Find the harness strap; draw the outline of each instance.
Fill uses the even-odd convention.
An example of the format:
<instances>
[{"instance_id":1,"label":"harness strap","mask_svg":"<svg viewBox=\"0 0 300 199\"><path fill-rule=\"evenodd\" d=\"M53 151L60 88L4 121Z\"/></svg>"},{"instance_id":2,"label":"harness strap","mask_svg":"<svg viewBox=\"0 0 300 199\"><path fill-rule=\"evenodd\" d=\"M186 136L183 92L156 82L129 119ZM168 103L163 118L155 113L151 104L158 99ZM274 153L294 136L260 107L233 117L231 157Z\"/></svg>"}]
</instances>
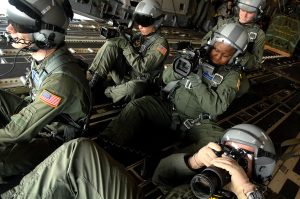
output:
<instances>
[{"instance_id":1,"label":"harness strap","mask_svg":"<svg viewBox=\"0 0 300 199\"><path fill-rule=\"evenodd\" d=\"M187 119L181 124L180 129L182 132L186 132L185 131L190 129L194 126L197 125L197 126L201 125L203 120L210 120L213 118L209 115L211 114L205 113L200 113L198 117L194 119Z\"/></svg>"},{"instance_id":2,"label":"harness strap","mask_svg":"<svg viewBox=\"0 0 300 199\"><path fill-rule=\"evenodd\" d=\"M156 40L157 40L159 36L158 32L156 32L142 44L139 50L139 54L140 53L144 56L146 52L148 47Z\"/></svg>"}]
</instances>

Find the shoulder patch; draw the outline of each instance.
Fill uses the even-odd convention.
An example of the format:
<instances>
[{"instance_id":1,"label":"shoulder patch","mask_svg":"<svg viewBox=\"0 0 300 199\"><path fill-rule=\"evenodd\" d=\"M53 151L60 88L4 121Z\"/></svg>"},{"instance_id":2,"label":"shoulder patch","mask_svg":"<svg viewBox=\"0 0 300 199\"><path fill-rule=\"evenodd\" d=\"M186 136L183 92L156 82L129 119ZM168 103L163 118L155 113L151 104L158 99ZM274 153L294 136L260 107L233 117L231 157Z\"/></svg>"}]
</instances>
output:
<instances>
[{"instance_id":1,"label":"shoulder patch","mask_svg":"<svg viewBox=\"0 0 300 199\"><path fill-rule=\"evenodd\" d=\"M156 50L160 52L161 54L165 55L167 51L167 49L163 46L160 44L157 48Z\"/></svg>"},{"instance_id":2,"label":"shoulder patch","mask_svg":"<svg viewBox=\"0 0 300 199\"><path fill-rule=\"evenodd\" d=\"M54 108L56 108L59 104L61 100L61 97L58 96L53 94L50 92L46 90L43 90L40 96L39 97L40 101L41 100L48 105Z\"/></svg>"}]
</instances>

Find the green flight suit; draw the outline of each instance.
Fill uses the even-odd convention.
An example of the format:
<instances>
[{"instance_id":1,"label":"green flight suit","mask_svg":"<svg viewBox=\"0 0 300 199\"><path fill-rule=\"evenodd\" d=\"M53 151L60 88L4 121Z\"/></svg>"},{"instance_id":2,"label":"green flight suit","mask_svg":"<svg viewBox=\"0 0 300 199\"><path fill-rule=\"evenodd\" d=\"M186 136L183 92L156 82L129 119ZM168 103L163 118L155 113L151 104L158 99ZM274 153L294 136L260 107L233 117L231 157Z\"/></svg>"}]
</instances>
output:
<instances>
[{"instance_id":1,"label":"green flight suit","mask_svg":"<svg viewBox=\"0 0 300 199\"><path fill-rule=\"evenodd\" d=\"M171 100L163 100L159 97L146 96L132 101L123 109L116 119L111 122L104 131L103 134L118 143L124 145L131 145L138 142L134 139L137 137L145 137L146 130L152 127L157 127L158 131L151 131L150 134L157 135L161 134L163 128L169 128L173 125L174 119L174 115L176 115L181 125L186 119L194 119L199 117L203 112L213 116L217 116L225 111L233 100L238 90L239 72L232 70L228 71L223 77L223 81L215 88L211 87L210 82L205 79L202 75L202 70L199 69L198 74L192 73L186 78L192 81L192 88L188 89L183 84L179 83L172 95L173 96ZM185 134L186 138L196 144L194 147L202 146L213 140L214 141L223 134L217 133L213 133L219 130L222 132L222 129L215 124L212 120L206 118L192 126ZM165 68L163 75L163 81L167 84L172 81L181 79L174 73L172 66ZM221 72L226 66L222 66L215 72ZM196 77L202 77L203 80L195 78ZM190 148L193 152L196 149Z\"/></svg>"},{"instance_id":2,"label":"green flight suit","mask_svg":"<svg viewBox=\"0 0 300 199\"><path fill-rule=\"evenodd\" d=\"M256 24L255 23L252 23L248 24L240 24L245 27L248 32L250 38L250 35L256 35L255 39L249 39L249 43L246 51L243 55L239 57L240 61L240 63L244 68L245 70L250 69L261 68L261 64L263 55L265 40L265 34L263 30ZM226 18L224 19L220 17L216 26L202 38L201 44L202 46L207 44L207 42L211 37L213 32L223 25L226 24L235 22L238 23L239 19L238 17L230 18ZM239 97L246 93L249 89L250 87L250 83L247 77L246 78L246 74L242 73L241 83L240 90L238 94Z\"/></svg>"},{"instance_id":3,"label":"green flight suit","mask_svg":"<svg viewBox=\"0 0 300 199\"><path fill-rule=\"evenodd\" d=\"M167 40L158 32L146 38L140 36L140 41L135 43L141 42L140 47L134 47L128 40L123 37L119 37L108 39L103 46L99 49L95 58L89 69L93 73L97 73L100 77L105 79L109 73L117 86L108 87L105 91L105 95L113 100L114 103L122 99L126 101L140 97L146 94L149 90L151 86L150 85L155 77L163 70L163 64L169 53L169 46ZM139 52L144 43L147 47L146 50ZM151 41L149 45L145 44L149 40Z\"/></svg>"},{"instance_id":4,"label":"green flight suit","mask_svg":"<svg viewBox=\"0 0 300 199\"><path fill-rule=\"evenodd\" d=\"M33 61L30 73L31 75L29 79L31 90L31 100L27 102L14 95L2 90L0 92L0 116L7 119L1 120L2 126L0 130L0 180L6 177L23 174L31 170L41 161L56 149L62 143L51 137L41 137L38 133L43 132L43 128L47 126L54 133L63 132L67 129L73 128L68 124L56 121L58 116L64 115L79 125L79 121L86 118L89 113L91 104L90 101L90 89L85 76L85 71L81 69L77 62L69 52L65 46L57 50L45 59L38 65Z\"/></svg>"},{"instance_id":5,"label":"green flight suit","mask_svg":"<svg viewBox=\"0 0 300 199\"><path fill-rule=\"evenodd\" d=\"M31 172L23 178L19 185L1 195L2 199L11 198L18 198L39 199L41 198L66 199L143 199L141 192L131 177L127 174L125 169L108 155L105 151L92 141L85 138L81 138L70 141L64 144L60 147L41 163Z\"/></svg>"}]
</instances>

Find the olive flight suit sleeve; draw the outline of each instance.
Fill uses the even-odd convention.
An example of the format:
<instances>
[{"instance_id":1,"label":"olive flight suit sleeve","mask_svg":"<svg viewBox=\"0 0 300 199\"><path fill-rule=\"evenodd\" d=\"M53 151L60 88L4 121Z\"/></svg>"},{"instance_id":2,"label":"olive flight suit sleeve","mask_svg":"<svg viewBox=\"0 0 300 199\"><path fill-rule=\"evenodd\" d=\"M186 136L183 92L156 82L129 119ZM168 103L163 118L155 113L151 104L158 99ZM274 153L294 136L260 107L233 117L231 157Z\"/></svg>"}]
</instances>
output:
<instances>
[{"instance_id":1,"label":"olive flight suit sleeve","mask_svg":"<svg viewBox=\"0 0 300 199\"><path fill-rule=\"evenodd\" d=\"M53 74L46 79L41 88L36 94L35 100L22 109L20 112L12 116L10 122L4 128L0 129L0 144L6 144L13 143L30 140L32 138L46 125L49 123L69 105L72 101L76 100L76 96L73 95L74 91L80 86L74 85L74 81L68 76L61 74Z\"/></svg>"},{"instance_id":2,"label":"olive flight suit sleeve","mask_svg":"<svg viewBox=\"0 0 300 199\"><path fill-rule=\"evenodd\" d=\"M245 67L247 69L256 68L260 68L260 67L262 60L264 48L265 40L265 35L264 31L260 29L253 45L253 47L251 51L246 50L245 54L242 56L241 65ZM251 45L250 42L249 45Z\"/></svg>"},{"instance_id":3,"label":"olive flight suit sleeve","mask_svg":"<svg viewBox=\"0 0 300 199\"><path fill-rule=\"evenodd\" d=\"M141 73L145 73L150 72L154 70L157 70L159 66L161 66L163 62L168 55L169 53L169 49L168 42L162 37L158 37L158 39L151 44L148 48L144 56L142 56L138 53L134 49L129 43L123 47L123 54L125 57L128 63L133 69L136 72Z\"/></svg>"},{"instance_id":4,"label":"olive flight suit sleeve","mask_svg":"<svg viewBox=\"0 0 300 199\"><path fill-rule=\"evenodd\" d=\"M214 115L218 115L221 114L226 111L229 106L236 96L236 94L239 89L240 83L240 78L239 80L240 75L238 72L234 71L230 71L224 78L222 82L220 83L216 89L208 88L208 87L204 82L200 83L195 86L193 85L191 89L191 91L196 97L198 101L199 106L203 109L204 112Z\"/></svg>"},{"instance_id":5,"label":"olive flight suit sleeve","mask_svg":"<svg viewBox=\"0 0 300 199\"><path fill-rule=\"evenodd\" d=\"M187 154L183 153L179 153L177 154L173 154L161 160L156 169L152 178L152 182L157 185L161 188L166 191L181 184L189 183L189 182L194 175L196 175L196 172L192 170L187 166L186 161Z\"/></svg>"}]
</instances>

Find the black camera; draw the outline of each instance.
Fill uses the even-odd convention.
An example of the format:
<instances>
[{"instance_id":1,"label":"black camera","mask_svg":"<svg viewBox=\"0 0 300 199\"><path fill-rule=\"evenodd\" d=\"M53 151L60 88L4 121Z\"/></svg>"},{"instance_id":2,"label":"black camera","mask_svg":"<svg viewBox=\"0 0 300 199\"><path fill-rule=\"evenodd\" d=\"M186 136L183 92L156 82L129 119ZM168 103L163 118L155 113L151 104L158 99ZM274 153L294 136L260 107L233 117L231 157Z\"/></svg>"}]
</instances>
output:
<instances>
[{"instance_id":1,"label":"black camera","mask_svg":"<svg viewBox=\"0 0 300 199\"><path fill-rule=\"evenodd\" d=\"M173 64L173 70L178 74L183 77L187 77L191 72L196 72L199 68L200 65L201 67L202 62L207 62L207 50L205 47L201 47L201 48L193 50L185 50L184 52L174 59Z\"/></svg>"},{"instance_id":2,"label":"black camera","mask_svg":"<svg viewBox=\"0 0 300 199\"><path fill-rule=\"evenodd\" d=\"M100 35L104 37L106 39L117 37L121 36L122 35L126 37L128 40L131 36L131 31L133 26L133 22L131 20L127 23L129 24L120 23L122 22L114 20L109 20L107 23L108 27L106 26L101 27L100 30Z\"/></svg>"},{"instance_id":3,"label":"black camera","mask_svg":"<svg viewBox=\"0 0 300 199\"><path fill-rule=\"evenodd\" d=\"M101 27L100 30L100 35L107 39L117 37L121 36L120 35L120 33L118 29L113 27Z\"/></svg>"},{"instance_id":4,"label":"black camera","mask_svg":"<svg viewBox=\"0 0 300 199\"><path fill-rule=\"evenodd\" d=\"M197 198L203 199L207 199L213 195L219 192L224 186L230 182L231 178L230 174L225 170L224 169L213 166L208 166L210 167L205 168L201 173L194 176L191 181L191 188L194 194ZM224 154L232 158L237 161L240 166L247 172L248 166L248 162L246 158L245 160L245 156L249 153L242 149L237 149L229 147L231 146L221 145L222 149L220 152L214 151L217 156L219 157L223 154Z\"/></svg>"}]
</instances>

